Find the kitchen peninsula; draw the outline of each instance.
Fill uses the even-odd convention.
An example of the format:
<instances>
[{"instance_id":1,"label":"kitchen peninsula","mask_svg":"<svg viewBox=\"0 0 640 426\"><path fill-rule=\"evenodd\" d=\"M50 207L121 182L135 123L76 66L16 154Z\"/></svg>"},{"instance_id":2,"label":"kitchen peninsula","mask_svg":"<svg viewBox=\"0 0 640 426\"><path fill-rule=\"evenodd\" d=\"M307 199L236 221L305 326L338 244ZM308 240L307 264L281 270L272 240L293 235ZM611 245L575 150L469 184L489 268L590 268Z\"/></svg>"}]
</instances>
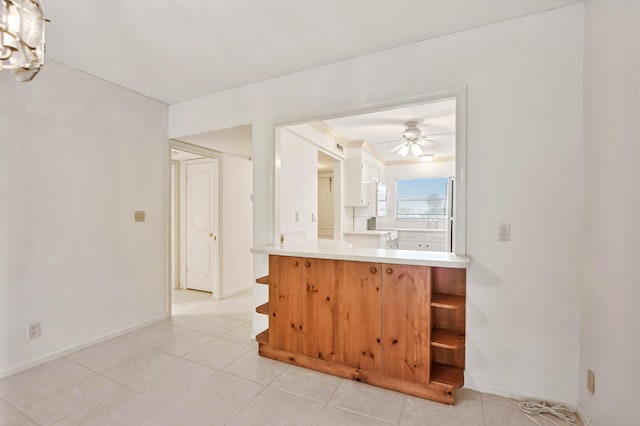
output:
<instances>
[{"instance_id":1,"label":"kitchen peninsula","mask_svg":"<svg viewBox=\"0 0 640 426\"><path fill-rule=\"evenodd\" d=\"M269 328L257 336L261 356L425 398L449 404L454 403L454 390L463 386L465 338L466 272L470 258L443 252L354 248L344 241L322 240L304 240L253 248L252 253L269 255L269 275L257 279L257 283L269 285L269 301L256 308L256 312L269 315Z\"/></svg>"}]
</instances>

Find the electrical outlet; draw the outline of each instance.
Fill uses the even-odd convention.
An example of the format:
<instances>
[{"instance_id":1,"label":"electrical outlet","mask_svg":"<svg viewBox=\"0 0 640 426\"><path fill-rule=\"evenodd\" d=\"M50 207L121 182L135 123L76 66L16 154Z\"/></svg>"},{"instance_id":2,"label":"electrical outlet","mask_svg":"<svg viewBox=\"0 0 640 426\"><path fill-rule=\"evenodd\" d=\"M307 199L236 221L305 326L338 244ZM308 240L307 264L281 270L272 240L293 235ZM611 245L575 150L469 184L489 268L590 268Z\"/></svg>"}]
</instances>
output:
<instances>
[{"instance_id":1,"label":"electrical outlet","mask_svg":"<svg viewBox=\"0 0 640 426\"><path fill-rule=\"evenodd\" d=\"M587 372L587 388L593 395L595 392L595 375L593 371L589 369Z\"/></svg>"},{"instance_id":2,"label":"electrical outlet","mask_svg":"<svg viewBox=\"0 0 640 426\"><path fill-rule=\"evenodd\" d=\"M498 240L501 241L510 241L511 239L511 228L510 224L506 223L502 223L499 225L498 236Z\"/></svg>"},{"instance_id":3,"label":"electrical outlet","mask_svg":"<svg viewBox=\"0 0 640 426\"><path fill-rule=\"evenodd\" d=\"M27 339L30 340L39 337L41 334L41 323L39 322L34 322L36 323L32 323L28 324L27 331Z\"/></svg>"}]
</instances>

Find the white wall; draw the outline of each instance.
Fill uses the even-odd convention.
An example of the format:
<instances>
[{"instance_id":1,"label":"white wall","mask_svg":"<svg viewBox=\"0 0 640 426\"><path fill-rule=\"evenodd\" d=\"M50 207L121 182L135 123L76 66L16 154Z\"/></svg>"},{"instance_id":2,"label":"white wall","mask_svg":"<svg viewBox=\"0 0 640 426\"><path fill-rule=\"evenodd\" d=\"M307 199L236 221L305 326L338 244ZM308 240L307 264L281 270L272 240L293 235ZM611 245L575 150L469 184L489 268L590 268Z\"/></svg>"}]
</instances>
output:
<instances>
[{"instance_id":1,"label":"white wall","mask_svg":"<svg viewBox=\"0 0 640 426\"><path fill-rule=\"evenodd\" d=\"M221 168L220 205L221 212L220 236L221 246L220 254L222 297L226 297L249 288L253 285L252 268L253 258L249 250L252 244L252 216L253 204L251 200L252 190L252 163L249 159L226 155L222 155L219 164Z\"/></svg>"},{"instance_id":2,"label":"white wall","mask_svg":"<svg viewBox=\"0 0 640 426\"><path fill-rule=\"evenodd\" d=\"M2 205L0 213L0 376L8 374L59 352L164 316L167 308L166 251L167 107L163 104L50 60L32 83L17 83L7 71L0 73L0 130L0 197ZM26 341L27 323L42 321L42 336L33 341ZM134 210L146 210L146 223L134 223Z\"/></svg>"},{"instance_id":3,"label":"white wall","mask_svg":"<svg viewBox=\"0 0 640 426\"><path fill-rule=\"evenodd\" d=\"M638 162L640 155L640 59L638 53L640 45L640 2L620 0L588 0L586 4L584 93L585 181L584 216L584 281L581 300L582 305L580 338L579 399L581 411L588 415L592 395L586 390L586 369L592 369L596 375L596 388L593 400L593 425L638 425L638 384L640 380L640 332L638 328L640 321L640 288L638 276L638 246L640 239L640 192L637 187L640 177Z\"/></svg>"},{"instance_id":4,"label":"white wall","mask_svg":"<svg viewBox=\"0 0 640 426\"><path fill-rule=\"evenodd\" d=\"M425 95L468 86L468 180L467 252L473 260L468 273L467 358L467 386L504 394L520 394L576 403L579 314L578 294L582 275L582 89L583 5L581 4L403 46L219 93L170 107L170 135L174 137L252 122L253 126L254 175L254 245L274 242L274 125L354 113L424 99ZM512 223L512 242L497 242L499 222ZM254 277L267 272L266 256L256 256ZM264 286L255 288L256 303L267 297ZM253 331L261 331L266 321L257 320Z\"/></svg>"},{"instance_id":5,"label":"white wall","mask_svg":"<svg viewBox=\"0 0 640 426\"><path fill-rule=\"evenodd\" d=\"M281 129L280 148L281 162L279 174L279 205L280 224L279 233L284 235L287 241L302 238L317 238L318 232L318 221L312 221L312 215L317 215L318 191L318 148L296 134L286 129Z\"/></svg>"}]
</instances>

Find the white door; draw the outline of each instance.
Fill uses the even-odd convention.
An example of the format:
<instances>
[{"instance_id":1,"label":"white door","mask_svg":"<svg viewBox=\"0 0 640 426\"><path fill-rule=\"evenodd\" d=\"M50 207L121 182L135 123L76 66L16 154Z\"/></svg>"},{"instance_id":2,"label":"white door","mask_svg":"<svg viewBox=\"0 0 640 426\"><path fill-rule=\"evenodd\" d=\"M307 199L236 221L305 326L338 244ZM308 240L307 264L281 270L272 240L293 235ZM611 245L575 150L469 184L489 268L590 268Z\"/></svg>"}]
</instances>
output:
<instances>
[{"instance_id":1,"label":"white door","mask_svg":"<svg viewBox=\"0 0 640 426\"><path fill-rule=\"evenodd\" d=\"M333 239L334 235L334 193L333 189L334 181L333 177L318 177L318 238Z\"/></svg>"},{"instance_id":2,"label":"white door","mask_svg":"<svg viewBox=\"0 0 640 426\"><path fill-rule=\"evenodd\" d=\"M171 160L170 207L171 221L170 225L171 247L171 269L172 273L171 280L171 288L175 289L179 288L179 261L178 257L179 233L179 219L178 215L179 209L179 182L178 178L179 174L179 162L175 160Z\"/></svg>"},{"instance_id":3,"label":"white door","mask_svg":"<svg viewBox=\"0 0 640 426\"><path fill-rule=\"evenodd\" d=\"M185 161L186 171L186 244L186 288L205 291L213 293L217 277L217 241L216 230L217 215L215 202L217 183L214 159L210 158Z\"/></svg>"}]
</instances>

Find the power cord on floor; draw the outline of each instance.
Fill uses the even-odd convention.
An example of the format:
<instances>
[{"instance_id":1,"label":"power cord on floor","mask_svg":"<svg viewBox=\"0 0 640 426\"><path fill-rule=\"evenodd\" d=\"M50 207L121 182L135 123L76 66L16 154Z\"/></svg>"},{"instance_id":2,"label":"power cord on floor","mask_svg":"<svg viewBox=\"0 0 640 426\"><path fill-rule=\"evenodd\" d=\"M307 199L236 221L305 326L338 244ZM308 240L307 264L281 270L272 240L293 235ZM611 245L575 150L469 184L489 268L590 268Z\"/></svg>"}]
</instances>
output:
<instances>
[{"instance_id":1,"label":"power cord on floor","mask_svg":"<svg viewBox=\"0 0 640 426\"><path fill-rule=\"evenodd\" d=\"M535 420L534 416L539 416L544 420L554 425L558 426L559 425L544 415L547 414L558 418L568 424L572 425L576 425L577 416L568 408L562 405L550 405L544 401L539 402L531 400L515 400L513 401L524 414L538 426L542 426L542 424Z\"/></svg>"}]
</instances>

